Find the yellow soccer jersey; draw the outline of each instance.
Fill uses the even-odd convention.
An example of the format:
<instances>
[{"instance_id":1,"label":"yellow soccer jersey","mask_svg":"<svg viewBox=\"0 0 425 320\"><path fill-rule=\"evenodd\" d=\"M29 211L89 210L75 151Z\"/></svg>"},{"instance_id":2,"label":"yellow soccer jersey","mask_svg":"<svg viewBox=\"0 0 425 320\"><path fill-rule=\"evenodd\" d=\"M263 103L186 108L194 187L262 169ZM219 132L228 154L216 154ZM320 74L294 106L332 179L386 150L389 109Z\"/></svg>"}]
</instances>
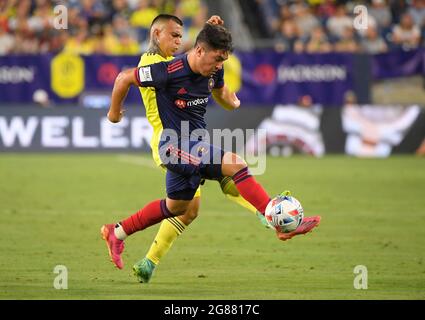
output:
<instances>
[{"instance_id":1,"label":"yellow soccer jersey","mask_svg":"<svg viewBox=\"0 0 425 320\"><path fill-rule=\"evenodd\" d=\"M160 120L156 98L156 92L154 88L144 87L139 87L142 97L143 101L146 111L146 116L149 122L153 128L153 135L150 143L152 151L153 158L156 164L160 167L161 162L158 150L158 146L160 141L161 134L163 129L161 120ZM138 67L144 66L164 61L169 61L175 58L172 56L165 58L158 54L150 53L144 53L141 57Z\"/></svg>"}]
</instances>

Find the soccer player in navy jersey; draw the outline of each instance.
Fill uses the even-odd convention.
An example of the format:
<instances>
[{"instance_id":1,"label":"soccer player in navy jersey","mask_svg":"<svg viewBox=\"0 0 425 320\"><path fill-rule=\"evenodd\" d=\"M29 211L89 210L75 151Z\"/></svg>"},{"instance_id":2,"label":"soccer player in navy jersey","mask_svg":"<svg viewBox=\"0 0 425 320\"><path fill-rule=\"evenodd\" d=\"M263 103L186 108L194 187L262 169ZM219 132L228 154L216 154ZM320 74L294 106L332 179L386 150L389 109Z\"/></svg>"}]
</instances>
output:
<instances>
[{"instance_id":1,"label":"soccer player in navy jersey","mask_svg":"<svg viewBox=\"0 0 425 320\"><path fill-rule=\"evenodd\" d=\"M156 267L171 248L174 242L198 216L201 196L201 187L199 187L196 192L192 201L185 214L163 220L160 225L157 233L150 247L145 256L141 260L137 261L135 266L139 271L140 281L148 283ZM138 68L156 63L170 61L174 59L173 54L180 48L183 28L183 23L177 16L166 14L159 14L152 22L150 29L150 38L148 50L141 56ZM153 160L160 168L163 165L159 154L159 144L163 128L159 113L156 95L156 89L152 87L139 87L148 120L153 129L152 138L150 142ZM262 224L270 228L264 216L259 213L256 209L239 194L231 177L222 177L222 179L217 181L226 197L256 215ZM207 23L221 25L225 22L219 16L213 15L208 19ZM166 172L165 166L163 167L164 174ZM102 234L102 238L106 238L106 236ZM186 89L182 89L182 93Z\"/></svg>"},{"instance_id":2,"label":"soccer player in navy jersey","mask_svg":"<svg viewBox=\"0 0 425 320\"><path fill-rule=\"evenodd\" d=\"M223 64L232 50L232 41L230 33L222 26L206 24L198 36L194 48L188 53L171 60L124 71L119 74L114 85L108 119L112 122L119 122L123 115L122 104L131 85L155 88L161 128L161 138L158 144L158 152L163 166L167 168L166 179L167 197L149 203L135 214L115 225L111 224L102 226L102 232L107 243L112 260L118 268L122 268L121 254L124 248L123 240L134 232L142 230L167 218L184 214L190 205L202 179L220 180L225 176L232 177L239 194L263 214L270 199L269 195L250 173L244 160L232 152L226 152L204 140L202 132L206 127L204 116L207 104L212 93L216 101L225 109L232 110L240 107L240 102L235 93L229 91L223 81ZM321 217L310 217L295 231L278 237L283 240L289 239L295 235L307 233L319 223ZM135 265L134 270L137 276L139 271Z\"/></svg>"}]
</instances>

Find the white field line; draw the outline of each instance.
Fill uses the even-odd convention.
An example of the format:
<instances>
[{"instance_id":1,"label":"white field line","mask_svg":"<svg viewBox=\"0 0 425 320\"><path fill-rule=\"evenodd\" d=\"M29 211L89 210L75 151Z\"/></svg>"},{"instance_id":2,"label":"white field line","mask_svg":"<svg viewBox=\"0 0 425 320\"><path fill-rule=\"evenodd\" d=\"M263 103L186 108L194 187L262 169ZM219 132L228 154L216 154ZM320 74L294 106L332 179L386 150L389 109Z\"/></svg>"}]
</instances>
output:
<instances>
[{"instance_id":1,"label":"white field line","mask_svg":"<svg viewBox=\"0 0 425 320\"><path fill-rule=\"evenodd\" d=\"M158 168L155 164L152 159L149 158L149 159L138 156L126 155L119 155L117 158L118 161L136 165L142 166L150 168Z\"/></svg>"}]
</instances>

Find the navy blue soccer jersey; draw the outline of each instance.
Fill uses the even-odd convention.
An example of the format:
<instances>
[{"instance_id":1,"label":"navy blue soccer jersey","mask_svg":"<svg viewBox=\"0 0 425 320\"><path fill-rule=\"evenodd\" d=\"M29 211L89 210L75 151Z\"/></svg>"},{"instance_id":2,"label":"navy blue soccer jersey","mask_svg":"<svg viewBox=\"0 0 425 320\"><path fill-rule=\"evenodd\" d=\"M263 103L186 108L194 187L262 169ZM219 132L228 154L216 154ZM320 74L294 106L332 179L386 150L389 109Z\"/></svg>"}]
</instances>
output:
<instances>
[{"instance_id":1,"label":"navy blue soccer jersey","mask_svg":"<svg viewBox=\"0 0 425 320\"><path fill-rule=\"evenodd\" d=\"M223 68L210 77L205 77L192 71L188 63L187 54L183 54L170 61L158 63L137 68L135 74L140 87L154 87L156 92L156 101L161 122L163 129L174 129L181 138L181 122L186 120L189 124L189 134L196 129L205 129L206 125L204 117L209 99L211 99L211 93L213 89L224 87L224 82L223 77L224 73Z\"/></svg>"}]
</instances>

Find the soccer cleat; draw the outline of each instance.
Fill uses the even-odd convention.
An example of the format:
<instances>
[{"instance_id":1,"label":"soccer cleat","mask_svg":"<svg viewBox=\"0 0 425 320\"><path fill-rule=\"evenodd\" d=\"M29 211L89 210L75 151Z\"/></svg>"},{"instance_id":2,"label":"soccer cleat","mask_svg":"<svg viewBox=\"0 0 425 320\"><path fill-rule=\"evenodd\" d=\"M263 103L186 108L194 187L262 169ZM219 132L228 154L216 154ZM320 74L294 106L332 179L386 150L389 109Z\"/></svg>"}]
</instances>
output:
<instances>
[{"instance_id":1,"label":"soccer cleat","mask_svg":"<svg viewBox=\"0 0 425 320\"><path fill-rule=\"evenodd\" d=\"M150 280L155 269L156 265L149 259L146 257L134 264L133 269L134 274L137 278L140 283L148 283Z\"/></svg>"},{"instance_id":2,"label":"soccer cleat","mask_svg":"<svg viewBox=\"0 0 425 320\"><path fill-rule=\"evenodd\" d=\"M262 214L258 211L257 210L256 215L260 221L262 225L264 225L266 228L270 229L272 228L268 222L267 221L264 215Z\"/></svg>"},{"instance_id":3,"label":"soccer cleat","mask_svg":"<svg viewBox=\"0 0 425 320\"><path fill-rule=\"evenodd\" d=\"M283 192L279 195L282 196L291 196L291 192L288 190L287 190Z\"/></svg>"},{"instance_id":4,"label":"soccer cleat","mask_svg":"<svg viewBox=\"0 0 425 320\"><path fill-rule=\"evenodd\" d=\"M305 234L311 232L313 228L314 228L319 225L321 218L320 216L313 216L311 217L305 217L302 222L297 228L297 229L291 232L287 233L283 233L276 231L276 235L280 240L284 241L288 240L297 235Z\"/></svg>"},{"instance_id":5,"label":"soccer cleat","mask_svg":"<svg viewBox=\"0 0 425 320\"><path fill-rule=\"evenodd\" d=\"M121 257L121 255L124 250L124 241L116 238L114 231L114 224L106 224L101 227L101 235L102 237L106 242L111 260L116 266L117 268L122 269L123 267L123 263Z\"/></svg>"}]
</instances>

